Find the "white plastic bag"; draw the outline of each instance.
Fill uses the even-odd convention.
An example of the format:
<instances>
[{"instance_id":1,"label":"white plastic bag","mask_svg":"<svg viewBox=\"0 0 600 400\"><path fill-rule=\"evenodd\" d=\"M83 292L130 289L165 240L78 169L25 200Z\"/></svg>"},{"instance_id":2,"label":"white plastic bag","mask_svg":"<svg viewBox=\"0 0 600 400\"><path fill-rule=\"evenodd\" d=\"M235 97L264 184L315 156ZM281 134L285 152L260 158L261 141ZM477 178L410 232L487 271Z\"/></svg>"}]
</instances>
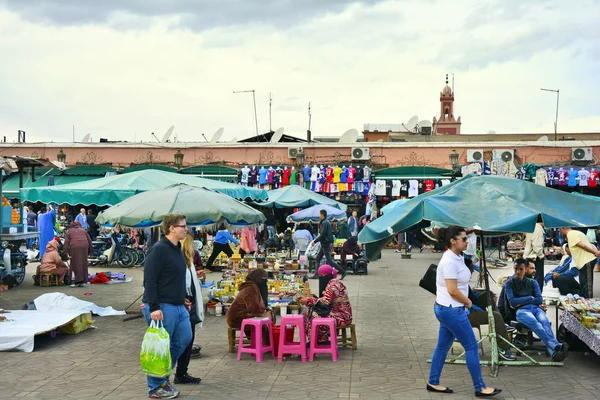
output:
<instances>
[{"instance_id":1,"label":"white plastic bag","mask_svg":"<svg viewBox=\"0 0 600 400\"><path fill-rule=\"evenodd\" d=\"M321 249L321 245L320 242L311 242L308 246L306 250L305 255L310 259L316 259L316 258L319 253Z\"/></svg>"}]
</instances>

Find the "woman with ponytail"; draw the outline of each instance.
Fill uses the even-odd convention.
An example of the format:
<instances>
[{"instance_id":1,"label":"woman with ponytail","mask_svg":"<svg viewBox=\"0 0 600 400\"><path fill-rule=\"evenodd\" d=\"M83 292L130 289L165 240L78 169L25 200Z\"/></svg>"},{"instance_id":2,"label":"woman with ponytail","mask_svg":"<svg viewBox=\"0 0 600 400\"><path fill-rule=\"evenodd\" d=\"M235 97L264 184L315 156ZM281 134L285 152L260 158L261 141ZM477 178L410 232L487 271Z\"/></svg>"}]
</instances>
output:
<instances>
[{"instance_id":1,"label":"woman with ponytail","mask_svg":"<svg viewBox=\"0 0 600 400\"><path fill-rule=\"evenodd\" d=\"M483 380L478 350L478 344L468 319L469 310L473 304L468 297L468 290L471 273L469 269L465 264L462 252L467 248L467 236L464 228L457 226L451 226L447 228L440 228L437 234L439 240L449 248L444 253L437 268L436 287L436 299L434 310L436 317L440 323L438 342L432 357L429 380L426 387L429 392L453 393L451 389L440 385L440 378L446 358L455 338L459 341L466 351L466 363L475 388L475 397L487 397L494 396L500 393L502 389L487 388Z\"/></svg>"}]
</instances>

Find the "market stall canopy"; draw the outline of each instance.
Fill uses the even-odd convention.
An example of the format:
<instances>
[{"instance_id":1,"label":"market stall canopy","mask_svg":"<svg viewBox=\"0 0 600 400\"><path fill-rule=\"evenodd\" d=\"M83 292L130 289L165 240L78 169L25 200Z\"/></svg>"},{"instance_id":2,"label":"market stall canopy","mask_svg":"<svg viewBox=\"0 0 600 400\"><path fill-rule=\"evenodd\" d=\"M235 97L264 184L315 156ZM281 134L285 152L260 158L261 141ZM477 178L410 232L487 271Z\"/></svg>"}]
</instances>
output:
<instances>
[{"instance_id":1,"label":"market stall canopy","mask_svg":"<svg viewBox=\"0 0 600 400\"><path fill-rule=\"evenodd\" d=\"M284 208L307 207L319 204L324 204L332 206L346 212L347 207L345 204L341 203L315 192L303 188L297 185L290 185L283 188L268 191L268 201L258 204L260 206L272 208Z\"/></svg>"},{"instance_id":2,"label":"market stall canopy","mask_svg":"<svg viewBox=\"0 0 600 400\"><path fill-rule=\"evenodd\" d=\"M320 204L305 209L292 214L287 217L286 220L289 223L293 222L296 223L311 222L316 223L320 222L320 211L324 209L327 211L327 220L332 221L339 221L343 220L347 218L346 212L334 207L327 205Z\"/></svg>"},{"instance_id":3,"label":"market stall canopy","mask_svg":"<svg viewBox=\"0 0 600 400\"><path fill-rule=\"evenodd\" d=\"M78 167L69 168L62 171L57 168L48 168L44 167L26 171L23 176L22 188L43 187L83 182L104 177L116 173L113 168L102 166L76 166ZM19 173L11 173L2 183L2 192L5 197L10 199L20 197L20 178Z\"/></svg>"},{"instance_id":4,"label":"market stall canopy","mask_svg":"<svg viewBox=\"0 0 600 400\"><path fill-rule=\"evenodd\" d=\"M148 191L133 196L98 214L96 221L100 224L113 226L117 225L136 228L160 225L165 215L172 213L178 213L186 215L186 225L209 228L215 228L222 223L228 226L244 226L261 224L265 219L263 213L229 196L205 188L181 184L176 184L166 188L162 188Z\"/></svg>"},{"instance_id":5,"label":"market stall canopy","mask_svg":"<svg viewBox=\"0 0 600 400\"><path fill-rule=\"evenodd\" d=\"M388 214L398 207L399 206L405 203L411 199L400 199L391 202L383 207L380 210L383 215Z\"/></svg>"},{"instance_id":6,"label":"market stall canopy","mask_svg":"<svg viewBox=\"0 0 600 400\"><path fill-rule=\"evenodd\" d=\"M179 183L208 188L241 200L263 201L267 199L267 191L260 189L252 188L230 183L217 181L194 176L155 170L142 170L134 172L112 176L74 184L39 188L21 189L21 199L34 202L39 201L45 203L55 202L59 204L67 203L73 205L79 204L88 205L114 205L136 194L151 190L163 188Z\"/></svg>"},{"instance_id":7,"label":"market stall canopy","mask_svg":"<svg viewBox=\"0 0 600 400\"><path fill-rule=\"evenodd\" d=\"M578 192L572 192L572 195L589 199L599 202L600 202L600 197L592 195L583 194Z\"/></svg>"},{"instance_id":8,"label":"market stall canopy","mask_svg":"<svg viewBox=\"0 0 600 400\"><path fill-rule=\"evenodd\" d=\"M369 256L376 254L386 244L390 237L400 232L422 228L430 225L431 221L489 232L533 232L538 215L547 228L570 227L587 227L600 225L600 212L592 212L598 209L598 201L584 197L576 198L571 194L518 179L498 176L484 176L470 175L452 183L416 197L397 207L390 213L384 215L363 228L359 235L359 242L368 243L367 250Z\"/></svg>"},{"instance_id":9,"label":"market stall canopy","mask_svg":"<svg viewBox=\"0 0 600 400\"><path fill-rule=\"evenodd\" d=\"M11 156L0 157L0 169L6 172L18 172L20 168L42 167L51 168L55 168L60 170L64 170L67 166L62 162L56 161L52 161L45 159L27 157Z\"/></svg>"}]
</instances>

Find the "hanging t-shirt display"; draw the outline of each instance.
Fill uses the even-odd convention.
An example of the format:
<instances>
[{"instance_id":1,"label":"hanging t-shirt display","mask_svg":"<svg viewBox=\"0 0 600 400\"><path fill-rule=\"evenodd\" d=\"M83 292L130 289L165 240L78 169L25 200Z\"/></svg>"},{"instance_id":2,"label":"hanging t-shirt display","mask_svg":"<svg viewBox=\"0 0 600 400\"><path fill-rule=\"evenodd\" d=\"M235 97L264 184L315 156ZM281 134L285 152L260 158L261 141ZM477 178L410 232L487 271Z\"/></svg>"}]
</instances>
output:
<instances>
[{"instance_id":1,"label":"hanging t-shirt display","mask_svg":"<svg viewBox=\"0 0 600 400\"><path fill-rule=\"evenodd\" d=\"M548 181L548 185L551 186L555 185L555 173L556 171L551 168L549 168L547 172Z\"/></svg>"},{"instance_id":2,"label":"hanging t-shirt display","mask_svg":"<svg viewBox=\"0 0 600 400\"><path fill-rule=\"evenodd\" d=\"M342 168L336 166L333 170L333 182L335 183L339 183L342 170Z\"/></svg>"},{"instance_id":3,"label":"hanging t-shirt display","mask_svg":"<svg viewBox=\"0 0 600 400\"><path fill-rule=\"evenodd\" d=\"M560 186L566 186L567 184L568 175L569 175L567 171L562 169L560 169L556 172L557 180L557 184Z\"/></svg>"},{"instance_id":4,"label":"hanging t-shirt display","mask_svg":"<svg viewBox=\"0 0 600 400\"><path fill-rule=\"evenodd\" d=\"M375 195L378 196L385 196L386 194L386 181L384 180L377 180L375 184Z\"/></svg>"},{"instance_id":5,"label":"hanging t-shirt display","mask_svg":"<svg viewBox=\"0 0 600 400\"><path fill-rule=\"evenodd\" d=\"M259 184L261 185L263 185L267 184L267 178L268 170L263 167L262 167L259 172Z\"/></svg>"},{"instance_id":6,"label":"hanging t-shirt display","mask_svg":"<svg viewBox=\"0 0 600 400\"><path fill-rule=\"evenodd\" d=\"M409 185L407 180L403 180L401 181L400 190L400 196L403 197L408 197L408 185Z\"/></svg>"},{"instance_id":7,"label":"hanging t-shirt display","mask_svg":"<svg viewBox=\"0 0 600 400\"><path fill-rule=\"evenodd\" d=\"M597 171L594 169L592 169L589 173L588 186L591 187L596 187L597 185L598 171Z\"/></svg>"},{"instance_id":8,"label":"hanging t-shirt display","mask_svg":"<svg viewBox=\"0 0 600 400\"><path fill-rule=\"evenodd\" d=\"M424 181L425 185L425 187L424 192L428 192L434 189L435 187L434 181L429 179Z\"/></svg>"},{"instance_id":9,"label":"hanging t-shirt display","mask_svg":"<svg viewBox=\"0 0 600 400\"><path fill-rule=\"evenodd\" d=\"M370 182L371 180L371 168L367 166L366 165L363 169L363 179L362 177L363 182Z\"/></svg>"},{"instance_id":10,"label":"hanging t-shirt display","mask_svg":"<svg viewBox=\"0 0 600 400\"><path fill-rule=\"evenodd\" d=\"M241 174L241 182L245 184L246 184L249 182L249 178L250 168L248 168L247 166L241 169L242 176Z\"/></svg>"},{"instance_id":11,"label":"hanging t-shirt display","mask_svg":"<svg viewBox=\"0 0 600 400\"><path fill-rule=\"evenodd\" d=\"M282 173L282 181L283 185L288 185L290 184L290 180L291 172L288 168L285 168Z\"/></svg>"},{"instance_id":12,"label":"hanging t-shirt display","mask_svg":"<svg viewBox=\"0 0 600 400\"><path fill-rule=\"evenodd\" d=\"M590 176L590 172L584 169L582 169L578 172L579 178L579 186L588 186L588 181Z\"/></svg>"},{"instance_id":13,"label":"hanging t-shirt display","mask_svg":"<svg viewBox=\"0 0 600 400\"><path fill-rule=\"evenodd\" d=\"M347 168L347 183L354 183L355 181L355 176L356 170L354 167L351 167Z\"/></svg>"},{"instance_id":14,"label":"hanging t-shirt display","mask_svg":"<svg viewBox=\"0 0 600 400\"><path fill-rule=\"evenodd\" d=\"M326 168L325 169L325 182L332 183L333 181L333 168L329 167L328 167Z\"/></svg>"},{"instance_id":15,"label":"hanging t-shirt display","mask_svg":"<svg viewBox=\"0 0 600 400\"><path fill-rule=\"evenodd\" d=\"M395 197L399 197L400 195L400 190L401 184L400 180L393 180L392 183L392 187L391 196Z\"/></svg>"},{"instance_id":16,"label":"hanging t-shirt display","mask_svg":"<svg viewBox=\"0 0 600 400\"><path fill-rule=\"evenodd\" d=\"M536 171L535 183L542 186L546 186L548 182L548 175L545 169L541 168Z\"/></svg>"},{"instance_id":17,"label":"hanging t-shirt display","mask_svg":"<svg viewBox=\"0 0 600 400\"><path fill-rule=\"evenodd\" d=\"M444 186L449 184L452 182L448 179L444 179L441 181L441 185Z\"/></svg>"},{"instance_id":18,"label":"hanging t-shirt display","mask_svg":"<svg viewBox=\"0 0 600 400\"><path fill-rule=\"evenodd\" d=\"M268 170L267 177L267 183L269 184L273 184L274 177L276 172L275 171L271 166Z\"/></svg>"},{"instance_id":19,"label":"hanging t-shirt display","mask_svg":"<svg viewBox=\"0 0 600 400\"><path fill-rule=\"evenodd\" d=\"M343 167L341 173L340 178L340 182L343 183L347 183L347 179L349 170L348 169L347 167Z\"/></svg>"},{"instance_id":20,"label":"hanging t-shirt display","mask_svg":"<svg viewBox=\"0 0 600 400\"><path fill-rule=\"evenodd\" d=\"M309 182L311 179L311 174L312 170L309 166L305 166L302 170L303 178L304 182Z\"/></svg>"},{"instance_id":21,"label":"hanging t-shirt display","mask_svg":"<svg viewBox=\"0 0 600 400\"><path fill-rule=\"evenodd\" d=\"M364 173L363 168L359 167L356 168L355 177L354 175L355 182L361 182L363 179Z\"/></svg>"},{"instance_id":22,"label":"hanging t-shirt display","mask_svg":"<svg viewBox=\"0 0 600 400\"><path fill-rule=\"evenodd\" d=\"M425 189L424 182L423 180L418 180L418 192L419 194L423 194Z\"/></svg>"},{"instance_id":23,"label":"hanging t-shirt display","mask_svg":"<svg viewBox=\"0 0 600 400\"><path fill-rule=\"evenodd\" d=\"M578 171L574 170L575 169L570 169L568 172L568 186L576 186L577 184L576 178L578 177Z\"/></svg>"},{"instance_id":24,"label":"hanging t-shirt display","mask_svg":"<svg viewBox=\"0 0 600 400\"><path fill-rule=\"evenodd\" d=\"M318 176L319 178L320 171L319 167L315 166L311 168L310 181L314 182L318 181Z\"/></svg>"},{"instance_id":25,"label":"hanging t-shirt display","mask_svg":"<svg viewBox=\"0 0 600 400\"><path fill-rule=\"evenodd\" d=\"M249 175L249 184L254 185L258 184L259 183L258 174L258 170L254 167L253 167L250 172Z\"/></svg>"},{"instance_id":26,"label":"hanging t-shirt display","mask_svg":"<svg viewBox=\"0 0 600 400\"><path fill-rule=\"evenodd\" d=\"M483 165L483 175L491 175L491 170L489 162L484 162Z\"/></svg>"},{"instance_id":27,"label":"hanging t-shirt display","mask_svg":"<svg viewBox=\"0 0 600 400\"><path fill-rule=\"evenodd\" d=\"M386 190L385 195L386 197L390 197L392 196L393 182L394 181L389 180L385 180L385 186Z\"/></svg>"},{"instance_id":28,"label":"hanging t-shirt display","mask_svg":"<svg viewBox=\"0 0 600 400\"><path fill-rule=\"evenodd\" d=\"M408 197L414 197L418 195L419 194L418 189L418 181L416 180L409 180L409 186L408 193Z\"/></svg>"},{"instance_id":29,"label":"hanging t-shirt display","mask_svg":"<svg viewBox=\"0 0 600 400\"><path fill-rule=\"evenodd\" d=\"M273 179L273 184L277 186L278 188L282 186L282 182L283 168L282 170L279 166L275 169L275 173Z\"/></svg>"},{"instance_id":30,"label":"hanging t-shirt display","mask_svg":"<svg viewBox=\"0 0 600 400\"><path fill-rule=\"evenodd\" d=\"M322 167L320 168L319 177L319 181L321 184L325 183L327 178L326 173L328 168Z\"/></svg>"}]
</instances>

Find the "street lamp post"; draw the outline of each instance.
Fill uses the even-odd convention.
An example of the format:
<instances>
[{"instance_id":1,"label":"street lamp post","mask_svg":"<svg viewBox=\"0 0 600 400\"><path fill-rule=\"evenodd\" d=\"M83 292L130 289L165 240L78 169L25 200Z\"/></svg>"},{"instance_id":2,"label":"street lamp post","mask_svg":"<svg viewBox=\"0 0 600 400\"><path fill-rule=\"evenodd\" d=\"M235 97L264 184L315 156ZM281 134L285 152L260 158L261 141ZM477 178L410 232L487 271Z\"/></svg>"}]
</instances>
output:
<instances>
[{"instance_id":1,"label":"street lamp post","mask_svg":"<svg viewBox=\"0 0 600 400\"><path fill-rule=\"evenodd\" d=\"M542 91L553 92L555 92L557 97L556 109L556 113L554 127L555 139L555 143L557 140L557 124L558 120L559 102L559 93L560 93L559 89L553 90L555 89L549 89L541 88Z\"/></svg>"},{"instance_id":2,"label":"street lamp post","mask_svg":"<svg viewBox=\"0 0 600 400\"><path fill-rule=\"evenodd\" d=\"M183 163L184 154L182 153L180 149L178 149L176 153L174 155L174 163L178 170L180 169Z\"/></svg>"},{"instance_id":3,"label":"street lamp post","mask_svg":"<svg viewBox=\"0 0 600 400\"><path fill-rule=\"evenodd\" d=\"M66 155L63 150L63 148L60 148L59 153L57 155L57 161L64 163L66 162Z\"/></svg>"},{"instance_id":4,"label":"street lamp post","mask_svg":"<svg viewBox=\"0 0 600 400\"><path fill-rule=\"evenodd\" d=\"M450 154L449 152L449 159L452 169L452 177L454 181L455 175L455 171L458 164L459 155L454 148Z\"/></svg>"},{"instance_id":5,"label":"street lamp post","mask_svg":"<svg viewBox=\"0 0 600 400\"><path fill-rule=\"evenodd\" d=\"M257 116L256 103L255 94L255 90L244 90L242 91L233 91L234 94L241 93L252 93L253 99L254 110L255 128L256 136L258 136L258 131Z\"/></svg>"}]
</instances>

